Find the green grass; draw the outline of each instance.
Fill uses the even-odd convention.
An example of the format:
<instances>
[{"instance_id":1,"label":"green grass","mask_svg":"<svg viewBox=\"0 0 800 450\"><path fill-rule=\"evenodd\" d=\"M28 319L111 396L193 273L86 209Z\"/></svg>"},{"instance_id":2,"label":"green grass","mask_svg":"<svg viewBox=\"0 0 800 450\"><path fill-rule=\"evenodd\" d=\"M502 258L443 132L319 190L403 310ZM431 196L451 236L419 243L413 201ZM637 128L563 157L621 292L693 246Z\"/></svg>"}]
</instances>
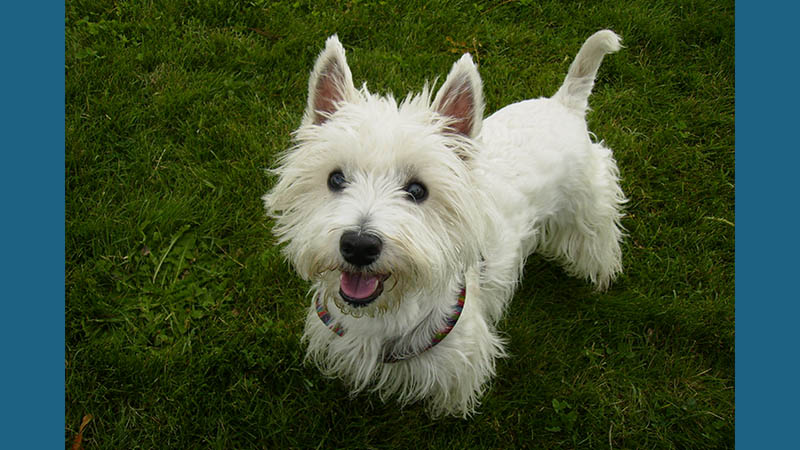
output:
<instances>
[{"instance_id":1,"label":"green grass","mask_svg":"<svg viewBox=\"0 0 800 450\"><path fill-rule=\"evenodd\" d=\"M732 448L734 440L734 13L733 1L484 2L466 1L179 1L127 2L80 0L66 3L66 446L71 446L84 415L93 415L83 434L84 448L409 448ZM481 64L488 113L520 99L553 94L585 37L606 26L623 35L625 49L605 59L591 101L590 128L615 151L630 202L624 224L630 232L623 249L626 272L607 294L598 294L541 258L530 258L523 282L500 329L510 342L511 357L500 361L497 375L475 418L431 421L419 404L402 410L371 395L351 397L339 381L326 379L304 363L300 338L308 288L280 258L259 198L273 182L265 173L298 124L305 102L308 72L326 37L336 31L344 43L356 83L401 95L446 72L460 53L470 50Z\"/></svg>"}]
</instances>

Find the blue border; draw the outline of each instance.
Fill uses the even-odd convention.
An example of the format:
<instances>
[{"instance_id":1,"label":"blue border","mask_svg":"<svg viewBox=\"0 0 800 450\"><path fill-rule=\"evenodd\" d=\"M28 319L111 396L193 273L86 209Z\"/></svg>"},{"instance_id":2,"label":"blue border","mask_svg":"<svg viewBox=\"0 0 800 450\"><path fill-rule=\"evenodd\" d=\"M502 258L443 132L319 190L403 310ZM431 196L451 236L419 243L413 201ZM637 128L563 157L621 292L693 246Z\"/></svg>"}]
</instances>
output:
<instances>
[{"instance_id":1,"label":"blue border","mask_svg":"<svg viewBox=\"0 0 800 450\"><path fill-rule=\"evenodd\" d=\"M4 22L0 32L3 59L2 82L4 102L0 103L1 158L3 203L2 230L2 312L0 330L3 350L2 367L2 420L3 428L2 447L7 448L64 448L64 267L64 210L64 28L65 2L42 4L28 2L11 2L3 6Z\"/></svg>"},{"instance_id":2,"label":"blue border","mask_svg":"<svg viewBox=\"0 0 800 450\"><path fill-rule=\"evenodd\" d=\"M736 7L736 369L736 448L744 449L790 448L796 446L798 389L798 331L800 327L800 297L797 292L799 244L797 215L800 174L798 134L800 127L797 109L799 102L796 62L798 45L796 15L779 2L737 2Z\"/></svg>"}]
</instances>

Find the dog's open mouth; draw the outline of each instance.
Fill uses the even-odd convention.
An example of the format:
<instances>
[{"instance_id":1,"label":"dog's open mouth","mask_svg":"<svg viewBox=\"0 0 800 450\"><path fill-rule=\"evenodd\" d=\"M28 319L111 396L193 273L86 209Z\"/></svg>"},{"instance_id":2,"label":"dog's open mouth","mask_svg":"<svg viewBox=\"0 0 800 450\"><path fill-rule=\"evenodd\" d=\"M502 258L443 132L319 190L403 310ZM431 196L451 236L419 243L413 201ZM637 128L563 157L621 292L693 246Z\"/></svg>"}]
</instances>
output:
<instances>
[{"instance_id":1,"label":"dog's open mouth","mask_svg":"<svg viewBox=\"0 0 800 450\"><path fill-rule=\"evenodd\" d=\"M384 274L380 274L342 271L340 282L340 295L349 305L360 307L366 306L371 303L380 296L383 291L383 281L390 275Z\"/></svg>"}]
</instances>

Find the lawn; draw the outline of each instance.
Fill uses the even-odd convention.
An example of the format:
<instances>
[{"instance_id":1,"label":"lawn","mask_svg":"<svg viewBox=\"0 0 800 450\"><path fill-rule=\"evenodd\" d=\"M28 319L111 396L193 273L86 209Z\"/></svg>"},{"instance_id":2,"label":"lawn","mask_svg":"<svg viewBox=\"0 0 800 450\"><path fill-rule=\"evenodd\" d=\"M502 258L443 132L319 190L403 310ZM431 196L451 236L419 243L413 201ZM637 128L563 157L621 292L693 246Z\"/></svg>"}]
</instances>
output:
<instances>
[{"instance_id":1,"label":"lawn","mask_svg":"<svg viewBox=\"0 0 800 450\"><path fill-rule=\"evenodd\" d=\"M65 447L80 439L83 448L631 448L733 448L734 441L734 6L732 1L433 1L117 1L83 0L66 2L66 249ZM481 68L488 114L519 99L553 95L584 38L605 27L622 35L625 49L604 59L590 103L589 127L615 151L629 203L623 223L629 232L623 248L624 275L604 294L539 257L529 258L524 279L500 328L510 345L478 412L473 418L430 420L421 404L400 408L368 394L351 397L340 381L326 379L303 361L302 326L309 286L294 275L276 247L260 198L275 180L265 171L288 144L305 106L309 70L326 37L336 32L346 47L355 82L400 97L445 73L462 52L471 51Z\"/></svg>"}]
</instances>

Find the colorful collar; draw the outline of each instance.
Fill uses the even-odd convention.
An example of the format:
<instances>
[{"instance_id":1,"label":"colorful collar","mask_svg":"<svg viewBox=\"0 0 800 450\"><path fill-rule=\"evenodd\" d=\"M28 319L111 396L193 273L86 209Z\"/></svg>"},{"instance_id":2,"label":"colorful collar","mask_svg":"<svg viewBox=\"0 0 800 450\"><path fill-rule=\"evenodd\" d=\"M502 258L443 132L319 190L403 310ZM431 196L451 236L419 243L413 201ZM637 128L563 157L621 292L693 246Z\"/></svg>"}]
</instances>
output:
<instances>
[{"instance_id":1,"label":"colorful collar","mask_svg":"<svg viewBox=\"0 0 800 450\"><path fill-rule=\"evenodd\" d=\"M462 312L466 295L466 289L462 287L459 294L456 302L446 320L445 325L436 332L432 337L430 342L423 348L417 351L406 351L399 353L394 350L395 340L384 346L383 363L392 363L412 358L421 354L438 344L452 331ZM321 300L318 294L315 299L315 306L317 313L322 322L337 335L341 337L345 334L346 330L339 324L335 322ZM414 330L422 327L418 326Z\"/></svg>"}]
</instances>

